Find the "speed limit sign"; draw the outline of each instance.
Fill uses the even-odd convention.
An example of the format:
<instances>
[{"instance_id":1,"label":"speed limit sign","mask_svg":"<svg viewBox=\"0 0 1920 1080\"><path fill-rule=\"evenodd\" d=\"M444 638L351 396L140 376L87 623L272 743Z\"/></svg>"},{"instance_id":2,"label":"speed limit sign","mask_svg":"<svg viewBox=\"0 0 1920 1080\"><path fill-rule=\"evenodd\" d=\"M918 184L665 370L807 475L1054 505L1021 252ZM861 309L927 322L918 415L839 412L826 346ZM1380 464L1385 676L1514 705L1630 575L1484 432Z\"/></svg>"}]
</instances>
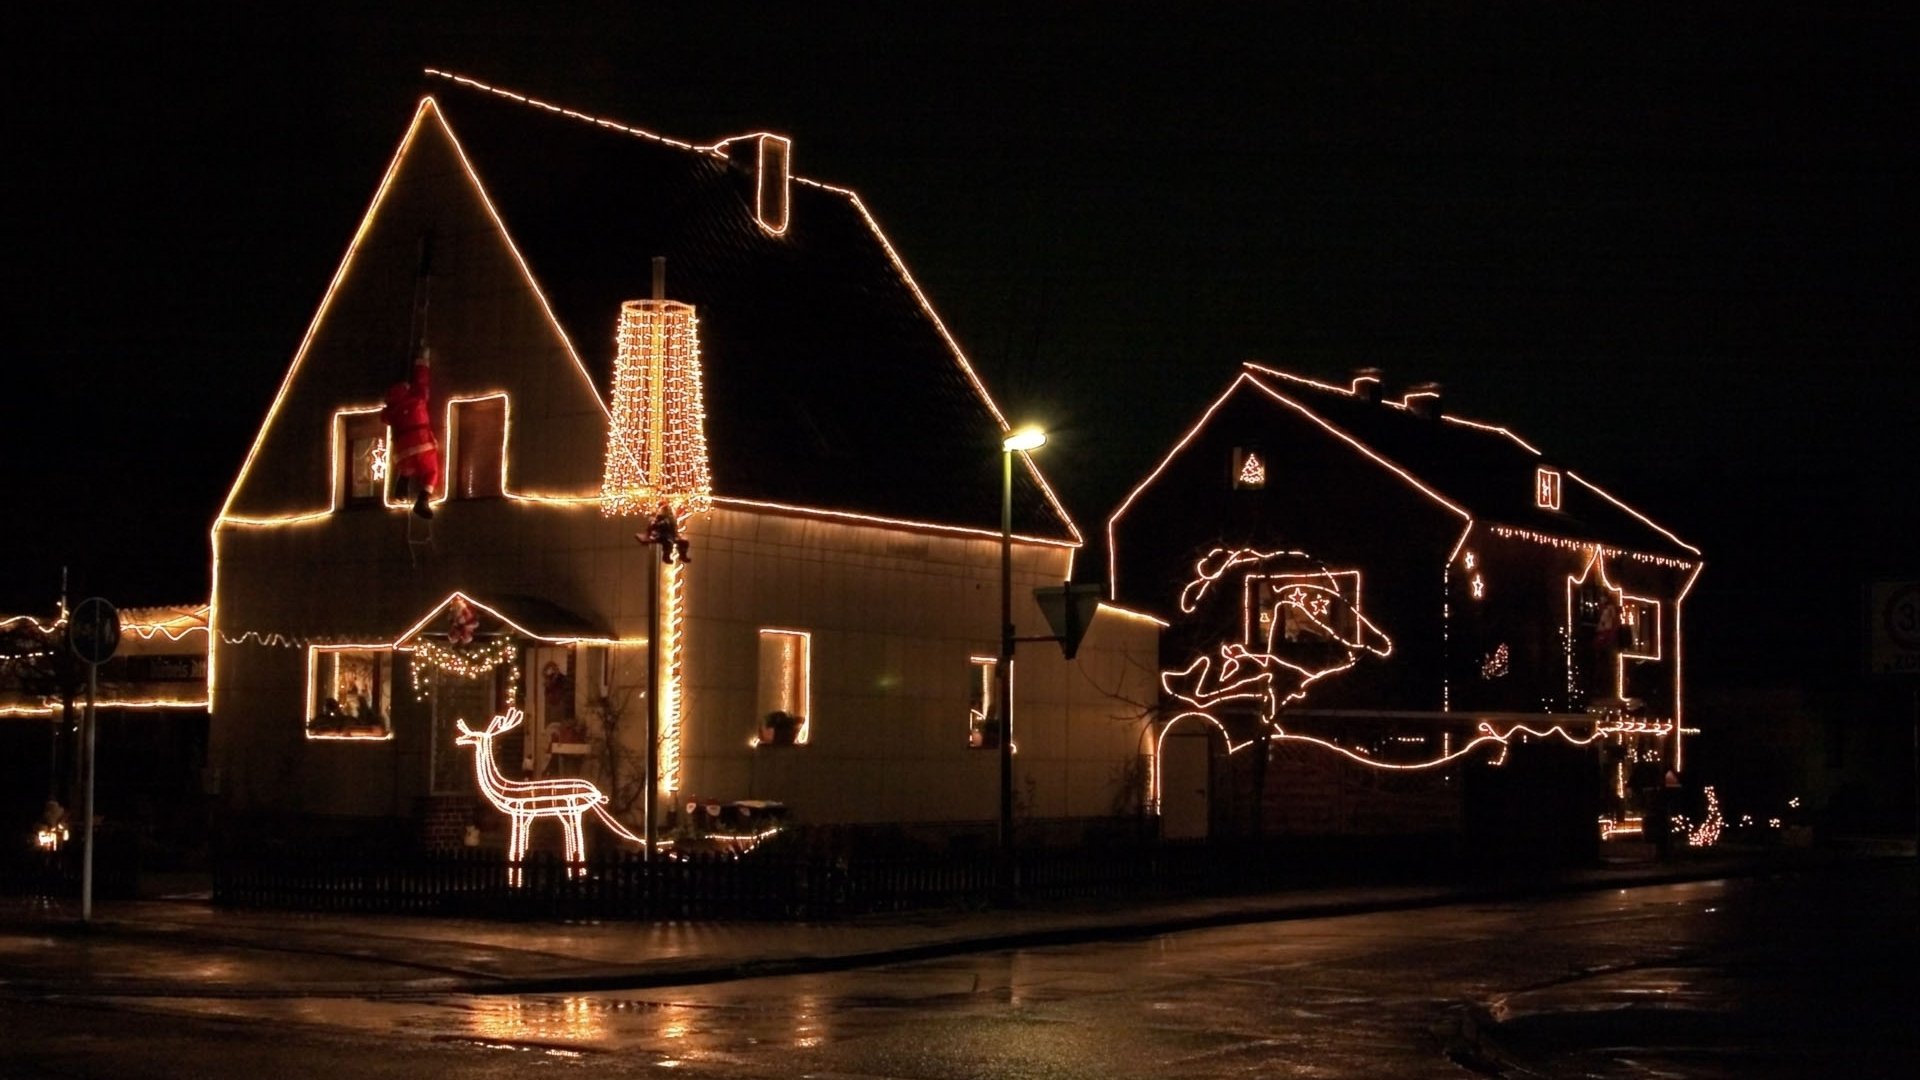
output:
<instances>
[{"instance_id":1,"label":"speed limit sign","mask_svg":"<svg viewBox=\"0 0 1920 1080\"><path fill-rule=\"evenodd\" d=\"M1920 674L1920 582L1893 582L1872 585L1870 600L1871 666L1873 672L1884 674Z\"/></svg>"}]
</instances>

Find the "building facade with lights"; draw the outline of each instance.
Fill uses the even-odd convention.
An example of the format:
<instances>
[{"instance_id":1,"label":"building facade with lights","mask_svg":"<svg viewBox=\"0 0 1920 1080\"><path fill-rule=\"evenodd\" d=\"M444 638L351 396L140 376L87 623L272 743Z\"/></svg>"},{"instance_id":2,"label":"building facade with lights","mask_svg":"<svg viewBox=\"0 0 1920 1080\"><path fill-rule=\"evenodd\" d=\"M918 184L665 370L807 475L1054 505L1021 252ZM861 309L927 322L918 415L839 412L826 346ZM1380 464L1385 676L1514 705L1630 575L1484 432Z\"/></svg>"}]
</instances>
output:
<instances>
[{"instance_id":1,"label":"building facade with lights","mask_svg":"<svg viewBox=\"0 0 1920 1080\"><path fill-rule=\"evenodd\" d=\"M1152 799L1173 836L1228 830L1299 833L1458 831L1478 815L1524 816L1505 794L1531 786L1573 790L1565 803L1623 829L1638 819L1639 789L1684 765L1682 606L1703 565L1698 549L1507 429L1448 414L1431 383L1389 396L1370 369L1339 386L1249 362L1108 520L1108 588L1117 601L1166 619ZM1508 759L1556 760L1561 775L1544 784L1515 783Z\"/></svg>"},{"instance_id":2,"label":"building facade with lights","mask_svg":"<svg viewBox=\"0 0 1920 1080\"><path fill-rule=\"evenodd\" d=\"M999 629L1001 438L1009 425L857 195L793 173L789 141L764 133L697 146L432 71L428 87L287 372L212 530L211 776L229 812L360 820L406 818L445 827L480 808L472 752L455 738L513 707L528 719L489 743L505 777L579 776L600 786L623 821L641 827L649 713L658 707L660 806L782 803L796 822L967 826L996 816L998 718L990 707ZM1072 663L1050 645L1027 645L1014 680L1018 791L1024 819L1082 821L1139 808L1158 622L1107 605ZM1031 590L1068 579L1082 537L1031 459L1021 454L1012 490L1015 621L1024 636L1046 632ZM429 520L411 513L383 395L429 355L428 411L442 466Z\"/></svg>"}]
</instances>

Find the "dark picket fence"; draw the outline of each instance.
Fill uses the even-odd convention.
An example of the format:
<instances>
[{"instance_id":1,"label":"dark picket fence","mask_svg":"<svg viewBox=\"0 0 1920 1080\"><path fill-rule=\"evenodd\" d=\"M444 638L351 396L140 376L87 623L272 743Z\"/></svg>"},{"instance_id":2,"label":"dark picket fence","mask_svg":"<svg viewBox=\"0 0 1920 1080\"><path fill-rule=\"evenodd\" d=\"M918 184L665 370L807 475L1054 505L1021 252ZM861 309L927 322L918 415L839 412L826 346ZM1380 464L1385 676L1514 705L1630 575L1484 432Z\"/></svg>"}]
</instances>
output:
<instances>
[{"instance_id":1,"label":"dark picket fence","mask_svg":"<svg viewBox=\"0 0 1920 1080\"><path fill-rule=\"evenodd\" d=\"M1327 865L1292 846L1217 843L1019 851L1012 862L1010 890L1000 859L992 850L832 859L702 856L648 862L635 853L606 853L572 866L555 857L532 857L516 867L496 852L462 851L436 855L300 857L287 855L216 859L213 902L230 907L500 918L737 920L744 919L830 919L879 912L982 906L1009 901L1048 902L1217 893L1273 888L1325 878Z\"/></svg>"}]
</instances>

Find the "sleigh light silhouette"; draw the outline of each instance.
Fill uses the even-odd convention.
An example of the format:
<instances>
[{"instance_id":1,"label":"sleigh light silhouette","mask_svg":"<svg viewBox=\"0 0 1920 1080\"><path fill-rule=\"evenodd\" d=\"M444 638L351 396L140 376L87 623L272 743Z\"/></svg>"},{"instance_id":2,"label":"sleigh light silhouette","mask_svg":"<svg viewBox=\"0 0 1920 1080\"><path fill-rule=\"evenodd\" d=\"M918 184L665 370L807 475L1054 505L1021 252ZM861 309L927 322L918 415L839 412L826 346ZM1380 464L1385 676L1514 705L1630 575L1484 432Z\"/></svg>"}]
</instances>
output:
<instances>
[{"instance_id":1,"label":"sleigh light silhouette","mask_svg":"<svg viewBox=\"0 0 1920 1080\"><path fill-rule=\"evenodd\" d=\"M591 812L616 835L644 846L646 840L626 829L606 808L609 797L591 782L572 778L520 781L507 779L500 771L491 744L496 737L520 726L525 716L520 710L511 708L503 715L495 715L484 729L475 731L462 720L455 721L460 733L455 744L474 747L476 776L480 792L512 821L507 859L514 864L521 863L527 850L531 825L539 817L559 818L565 832L565 858L572 876L585 873L581 863L585 854L584 819ZM516 864L509 874L513 884L520 885L520 871Z\"/></svg>"}]
</instances>

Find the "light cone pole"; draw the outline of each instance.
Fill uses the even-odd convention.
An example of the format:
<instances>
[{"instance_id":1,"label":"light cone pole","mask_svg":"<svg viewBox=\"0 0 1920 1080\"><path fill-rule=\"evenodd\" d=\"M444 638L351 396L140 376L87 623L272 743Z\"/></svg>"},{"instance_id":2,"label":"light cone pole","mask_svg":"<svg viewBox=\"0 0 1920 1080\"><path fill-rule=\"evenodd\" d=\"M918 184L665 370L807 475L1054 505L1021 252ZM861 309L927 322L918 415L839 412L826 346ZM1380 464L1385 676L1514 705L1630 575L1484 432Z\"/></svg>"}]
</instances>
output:
<instances>
[{"instance_id":1,"label":"light cone pole","mask_svg":"<svg viewBox=\"0 0 1920 1080\"><path fill-rule=\"evenodd\" d=\"M1016 451L1031 451L1045 444L1045 432L1036 427L1026 427L1010 433L1003 438L1001 529L1000 648L996 673L996 707L999 718L999 848L1002 858L1002 888L1010 892L1013 885L1012 861L1013 849L1013 783L1012 764L1013 742L1011 680L1015 646L1015 627L1012 620L1012 494L1013 458Z\"/></svg>"}]
</instances>

